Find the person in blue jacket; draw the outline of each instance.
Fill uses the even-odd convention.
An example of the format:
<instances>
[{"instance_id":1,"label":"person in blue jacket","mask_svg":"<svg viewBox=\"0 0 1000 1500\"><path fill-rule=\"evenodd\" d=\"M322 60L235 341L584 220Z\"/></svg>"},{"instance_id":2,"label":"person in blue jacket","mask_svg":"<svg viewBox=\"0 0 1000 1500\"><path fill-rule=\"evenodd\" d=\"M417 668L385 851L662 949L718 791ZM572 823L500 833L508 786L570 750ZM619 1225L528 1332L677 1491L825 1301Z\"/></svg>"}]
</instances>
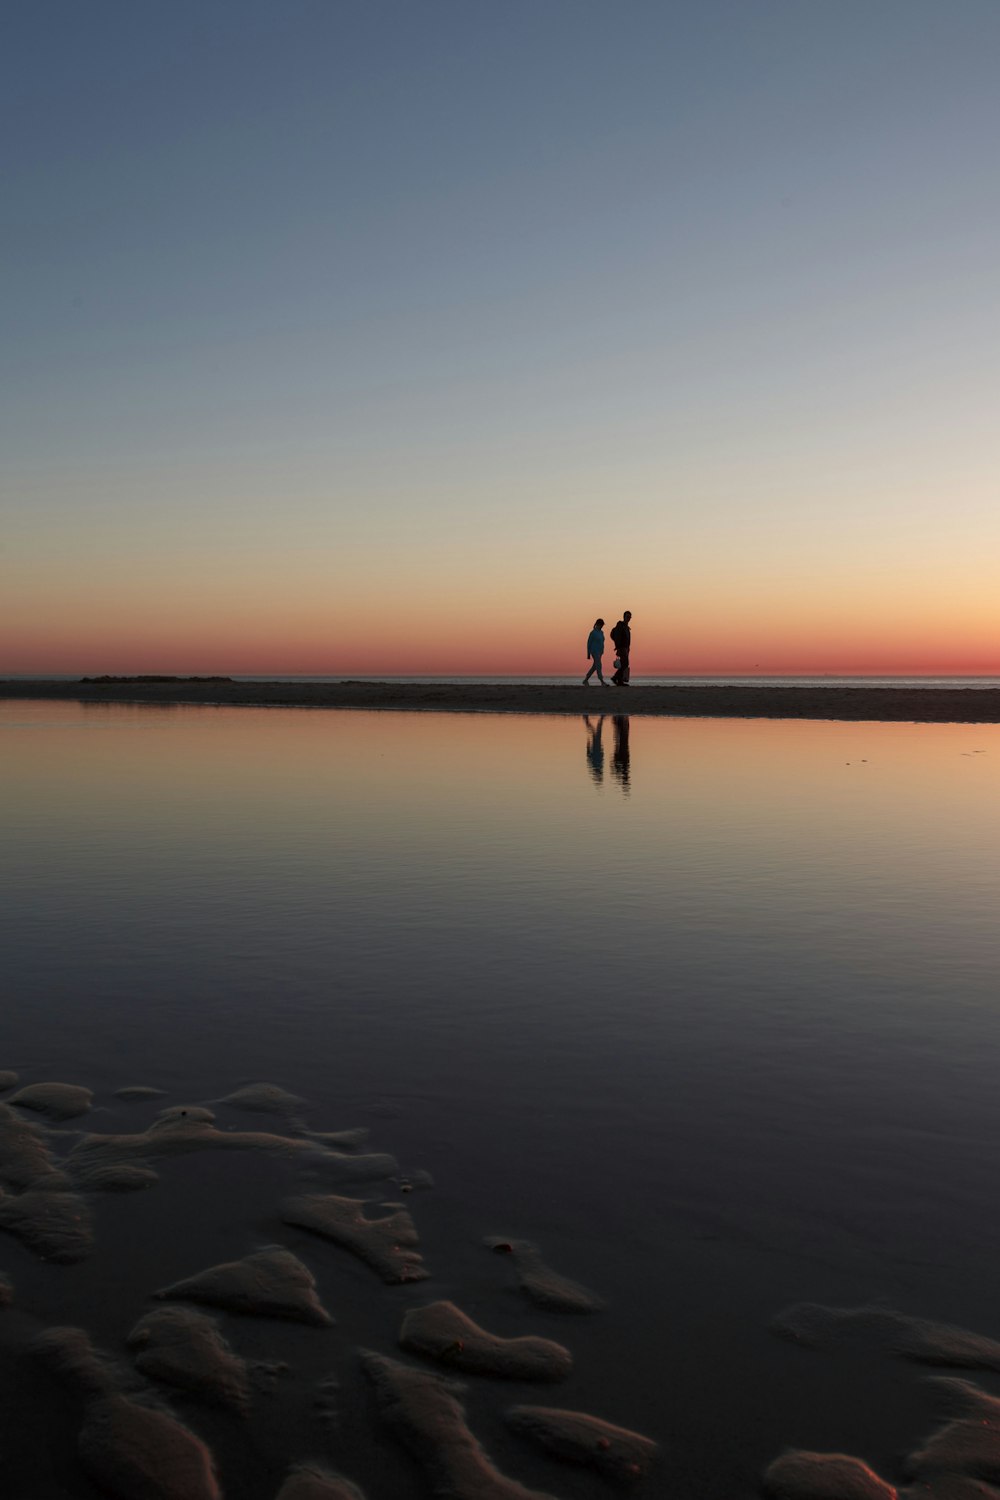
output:
<instances>
[{"instance_id":1,"label":"person in blue jacket","mask_svg":"<svg viewBox=\"0 0 1000 1500\"><path fill-rule=\"evenodd\" d=\"M595 672L601 684L606 686L611 685L603 678L602 661L605 645L605 639L603 631L604 620L600 618L595 621L594 626L588 637L586 650L587 656L591 663L589 670L583 680L583 685L587 685L591 677Z\"/></svg>"}]
</instances>

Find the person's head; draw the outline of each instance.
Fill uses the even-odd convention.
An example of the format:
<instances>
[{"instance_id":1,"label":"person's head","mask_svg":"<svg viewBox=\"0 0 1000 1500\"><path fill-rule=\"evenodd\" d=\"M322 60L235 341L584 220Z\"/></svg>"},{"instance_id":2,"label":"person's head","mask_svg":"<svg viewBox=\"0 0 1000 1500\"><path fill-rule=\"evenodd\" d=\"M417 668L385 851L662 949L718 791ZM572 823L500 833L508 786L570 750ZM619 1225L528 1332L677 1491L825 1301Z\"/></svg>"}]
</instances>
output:
<instances>
[{"instance_id":1,"label":"person's head","mask_svg":"<svg viewBox=\"0 0 1000 1500\"><path fill-rule=\"evenodd\" d=\"M595 620L594 629L599 629L603 628L605 622L604 622L603 618L599 618Z\"/></svg>"},{"instance_id":2,"label":"person's head","mask_svg":"<svg viewBox=\"0 0 1000 1500\"><path fill-rule=\"evenodd\" d=\"M631 619L631 610L625 610L623 614L623 618L626 623Z\"/></svg>"}]
</instances>

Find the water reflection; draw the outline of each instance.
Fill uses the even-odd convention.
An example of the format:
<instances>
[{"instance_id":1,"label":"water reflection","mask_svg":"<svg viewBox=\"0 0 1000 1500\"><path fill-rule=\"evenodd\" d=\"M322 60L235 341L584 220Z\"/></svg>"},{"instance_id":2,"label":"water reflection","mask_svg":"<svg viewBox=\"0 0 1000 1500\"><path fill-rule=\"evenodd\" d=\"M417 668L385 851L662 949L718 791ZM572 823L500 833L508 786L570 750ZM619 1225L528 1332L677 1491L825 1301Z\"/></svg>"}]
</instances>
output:
<instances>
[{"instance_id":1,"label":"water reflection","mask_svg":"<svg viewBox=\"0 0 1000 1500\"><path fill-rule=\"evenodd\" d=\"M599 786L603 785L604 777L605 755L603 744L603 729L606 716L601 715L596 724L592 723L590 716L585 714L584 721L588 736L586 754L589 771L594 783Z\"/></svg>"},{"instance_id":2,"label":"water reflection","mask_svg":"<svg viewBox=\"0 0 1000 1500\"><path fill-rule=\"evenodd\" d=\"M825 1398L825 1376L804 1381L799 1351L767 1334L767 1322L792 1300L893 1301L923 1315L1000 1328L995 1271L1000 1221L993 1184L1000 1129L1000 926L1000 725L640 718L640 801L631 809L630 717L582 713L586 774L580 779L577 717L140 707L20 702L0 705L0 946L12 1002L3 1007L0 1065L96 1088L102 1106L130 1082L166 1087L172 1101L207 1099L249 1080L271 1079L306 1097L317 1127L364 1124L373 1101L401 1101L408 1161L429 1167L448 1187L413 1206L450 1279L445 1247L474 1246L492 1229L538 1239L548 1261L606 1296L610 1306L565 1401L663 1438L662 1328L671 1327L677 1360L706 1377L677 1385L670 1421L685 1443L664 1446L665 1492L754 1496L757 1474L787 1439L881 1456L870 1430L886 1408L859 1388L855 1432ZM165 1175L160 1189L136 1196L127 1266L106 1204L97 1255L65 1283L39 1266L34 1309L46 1323L82 1321L101 1343L122 1338L122 1306L140 1306L149 1289L229 1254L253 1232L235 1202L226 1242L176 1245L175 1197ZM398 1150L405 1136L380 1104L374 1148ZM407 1500L414 1490L385 1473L367 1492ZM483 1283L471 1248L470 1275L455 1269L455 1296ZM734 1442L718 1444L713 1411L731 1418ZM888 1465L909 1420L893 1417ZM382 1289L350 1315L359 1330ZM245 1500L267 1500L274 1490L245 1484ZM130 733L75 734L82 723ZM30 1264L18 1250L18 1296Z\"/></svg>"},{"instance_id":3,"label":"water reflection","mask_svg":"<svg viewBox=\"0 0 1000 1500\"><path fill-rule=\"evenodd\" d=\"M629 743L630 727L630 718L626 715L614 715L614 731L615 739L612 766L613 773L622 788L624 795L628 796L630 792L630 747Z\"/></svg>"},{"instance_id":4,"label":"water reflection","mask_svg":"<svg viewBox=\"0 0 1000 1500\"><path fill-rule=\"evenodd\" d=\"M631 787L630 768L630 720L628 715L613 715L614 745L612 755L612 776L621 787L624 795L629 796ZM583 716L587 737L586 756L589 773L595 785L603 787L605 772L605 752L603 740L604 727L607 716L602 714L595 723L588 714Z\"/></svg>"},{"instance_id":5,"label":"water reflection","mask_svg":"<svg viewBox=\"0 0 1000 1500\"><path fill-rule=\"evenodd\" d=\"M105 701L82 698L78 702L74 701L73 706L82 710L84 718L91 719L105 718L109 723L142 713L148 709L173 712L181 711L191 706L176 702L154 699L148 700L115 700Z\"/></svg>"}]
</instances>

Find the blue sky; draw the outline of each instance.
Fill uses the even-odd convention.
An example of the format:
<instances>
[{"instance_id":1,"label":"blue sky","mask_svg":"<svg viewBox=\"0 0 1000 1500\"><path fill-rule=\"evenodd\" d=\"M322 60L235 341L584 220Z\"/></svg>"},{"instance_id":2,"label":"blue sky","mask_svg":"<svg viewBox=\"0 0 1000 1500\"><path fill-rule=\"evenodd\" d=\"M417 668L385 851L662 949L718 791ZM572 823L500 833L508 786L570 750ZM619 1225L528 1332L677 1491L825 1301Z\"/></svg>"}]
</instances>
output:
<instances>
[{"instance_id":1,"label":"blue sky","mask_svg":"<svg viewBox=\"0 0 1000 1500\"><path fill-rule=\"evenodd\" d=\"M655 589L639 564L652 551L679 549L691 587L730 595L749 550L798 570L834 559L817 584L832 590L859 557L901 557L915 574L999 542L992 471L1000 322L997 288L1000 7L991 0L802 3L370 3L40 3L8 7L2 65L5 483L20 635L34 588L65 598L75 560L98 568L110 549L158 582L153 556L176 556L196 536L224 568L234 542L251 579L306 555L342 591L370 569L373 587L439 568L439 591L488 551L475 592L495 627L519 567L535 589L567 565L592 590L587 534L607 539L626 513L637 566L604 565L610 588Z\"/></svg>"}]
</instances>

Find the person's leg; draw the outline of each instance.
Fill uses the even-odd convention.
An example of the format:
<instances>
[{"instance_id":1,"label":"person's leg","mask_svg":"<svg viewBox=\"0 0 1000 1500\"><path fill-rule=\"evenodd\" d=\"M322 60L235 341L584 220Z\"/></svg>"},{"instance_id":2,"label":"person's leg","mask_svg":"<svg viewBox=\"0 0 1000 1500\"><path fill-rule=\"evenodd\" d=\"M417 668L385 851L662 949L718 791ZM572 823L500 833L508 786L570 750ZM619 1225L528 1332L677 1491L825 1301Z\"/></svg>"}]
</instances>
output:
<instances>
[{"instance_id":1,"label":"person's leg","mask_svg":"<svg viewBox=\"0 0 1000 1500\"><path fill-rule=\"evenodd\" d=\"M599 680L602 685L609 685L604 679L602 667L602 658L598 656L595 660L595 666Z\"/></svg>"},{"instance_id":2,"label":"person's leg","mask_svg":"<svg viewBox=\"0 0 1000 1500\"><path fill-rule=\"evenodd\" d=\"M583 680L583 685L587 685L592 675L597 667L597 661L592 659L591 665Z\"/></svg>"},{"instance_id":3,"label":"person's leg","mask_svg":"<svg viewBox=\"0 0 1000 1500\"><path fill-rule=\"evenodd\" d=\"M628 685L630 678L630 653L627 649L620 657L622 664L620 671L620 685Z\"/></svg>"}]
</instances>

